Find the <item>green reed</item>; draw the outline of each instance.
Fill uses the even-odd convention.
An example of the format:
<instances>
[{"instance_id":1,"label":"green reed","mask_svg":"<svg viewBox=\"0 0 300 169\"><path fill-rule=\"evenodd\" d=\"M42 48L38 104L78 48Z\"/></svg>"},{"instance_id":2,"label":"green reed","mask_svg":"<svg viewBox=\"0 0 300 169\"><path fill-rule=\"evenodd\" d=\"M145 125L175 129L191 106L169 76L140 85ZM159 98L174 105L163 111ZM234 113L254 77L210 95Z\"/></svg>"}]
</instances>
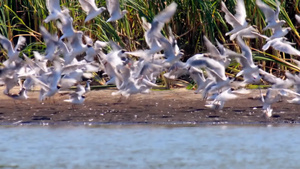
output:
<instances>
[{"instance_id":1,"label":"green reed","mask_svg":"<svg viewBox=\"0 0 300 169\"><path fill-rule=\"evenodd\" d=\"M74 20L74 28L81 31L95 39L105 41L112 40L117 42L127 50L143 49L147 48L144 37L144 31L141 25L141 17L145 17L148 22L152 22L155 15L174 0L156 0L151 1L141 0L120 0L121 9L125 9L130 12L122 19L114 23L105 23L109 16L107 10L99 16L85 24L83 21L86 15L80 6L78 0L61 0L61 6L69 7L70 13ZM239 49L235 42L230 42L229 37L225 37L225 33L231 29L231 26L227 24L224 18L224 14L221 10L220 4L221 0L175 0L178 5L175 15L167 25L171 27L174 34L178 41L180 48L184 49L185 55L183 59L184 60L197 53L206 52L206 48L203 44L203 35L206 35L214 44L216 38L228 47L238 51ZM45 23L43 21L48 15L45 0L28 0L24 1L14 0L3 0L0 9L0 33L10 39L13 39L20 34L27 37L29 45L22 51L31 57L33 49L42 52L45 47L43 42L39 33L39 26L43 25L52 33L59 32L55 22ZM249 41L250 46L257 50L253 52L254 59L263 65L273 65L273 62L283 69L287 68L299 71L293 65L288 64L291 57L269 49L266 54L260 50L265 42L262 38ZM280 19L286 20L286 26L292 27L292 31L288 35L289 40L296 43L298 48L300 43L300 38L294 17L295 13L300 13L299 8L299 0L293 1L282 1L281 8ZM256 25L258 30L263 33L269 36L271 31L262 32L266 24L262 13L256 5L254 0L244 0L247 12L247 17L250 21L250 25ZM229 10L234 13L236 0L226 0L226 4ZM265 0L266 3L275 9L276 4L274 0ZM96 0L97 6L106 6L105 0ZM169 34L165 26L162 32L166 37ZM230 69L238 68L237 64L233 64ZM0 58L3 52L3 48L0 48Z\"/></svg>"}]
</instances>

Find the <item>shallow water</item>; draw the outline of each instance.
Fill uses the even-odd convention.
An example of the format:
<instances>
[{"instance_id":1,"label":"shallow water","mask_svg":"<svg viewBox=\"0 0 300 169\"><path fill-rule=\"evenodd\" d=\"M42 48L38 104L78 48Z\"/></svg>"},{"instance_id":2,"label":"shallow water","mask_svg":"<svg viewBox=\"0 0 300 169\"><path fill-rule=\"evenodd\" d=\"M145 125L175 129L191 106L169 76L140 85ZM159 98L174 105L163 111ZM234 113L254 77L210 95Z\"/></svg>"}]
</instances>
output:
<instances>
[{"instance_id":1,"label":"shallow water","mask_svg":"<svg viewBox=\"0 0 300 169\"><path fill-rule=\"evenodd\" d=\"M300 164L300 126L281 126L277 127L265 126L211 126L189 127L151 126L131 126L121 125L109 126L97 127L6 127L4 126L0 127L0 168L32 168L30 169L75 168L141 168L145 169L150 168L299 168Z\"/></svg>"}]
</instances>

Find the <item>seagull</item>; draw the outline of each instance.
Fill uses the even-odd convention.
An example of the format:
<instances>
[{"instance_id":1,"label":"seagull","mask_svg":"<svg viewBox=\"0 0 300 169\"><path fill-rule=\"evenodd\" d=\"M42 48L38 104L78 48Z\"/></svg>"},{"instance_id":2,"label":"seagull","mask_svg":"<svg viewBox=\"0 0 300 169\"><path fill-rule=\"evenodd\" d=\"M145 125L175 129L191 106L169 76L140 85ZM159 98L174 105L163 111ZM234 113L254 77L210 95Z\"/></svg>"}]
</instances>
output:
<instances>
[{"instance_id":1,"label":"seagull","mask_svg":"<svg viewBox=\"0 0 300 169\"><path fill-rule=\"evenodd\" d=\"M92 80L87 80L86 83L85 89L85 93L87 93L91 91L91 89L90 82L91 84Z\"/></svg>"},{"instance_id":2,"label":"seagull","mask_svg":"<svg viewBox=\"0 0 300 169\"><path fill-rule=\"evenodd\" d=\"M273 31L273 35L269 38L272 39L279 38L283 37L288 34L291 30L291 29L290 27L284 28L280 27L282 26L278 26L274 28Z\"/></svg>"},{"instance_id":3,"label":"seagull","mask_svg":"<svg viewBox=\"0 0 300 169\"><path fill-rule=\"evenodd\" d=\"M93 44L94 44L92 39L89 37L85 35L84 36L84 40L85 38L87 48L86 51L86 56L84 58L86 61L90 62L94 61L95 56L98 54L96 50L102 50L102 46L99 46L101 47L95 50L95 46L100 44L98 43L100 42L101 44L101 41L97 41L99 42L93 46Z\"/></svg>"},{"instance_id":4,"label":"seagull","mask_svg":"<svg viewBox=\"0 0 300 169\"><path fill-rule=\"evenodd\" d=\"M224 45L223 45L216 39L217 46L221 55L224 56L228 57L222 62L224 62L224 66L227 67L228 67L229 63L230 65L231 60L239 58L242 58L247 60L243 54L239 53L236 52L224 47Z\"/></svg>"},{"instance_id":5,"label":"seagull","mask_svg":"<svg viewBox=\"0 0 300 169\"><path fill-rule=\"evenodd\" d=\"M272 88L274 89L278 88L276 89L286 89L290 87L295 84L294 83L293 80L292 80L288 78L284 80L273 75L260 69L259 72L263 80L267 81L268 83L272 84Z\"/></svg>"},{"instance_id":6,"label":"seagull","mask_svg":"<svg viewBox=\"0 0 300 169\"><path fill-rule=\"evenodd\" d=\"M74 59L75 58L79 55L85 52L88 48L88 46L82 42L83 32L81 31L76 31L73 36L71 41L66 44L71 48L70 53L67 58L66 56L65 60L65 64L71 64Z\"/></svg>"},{"instance_id":7,"label":"seagull","mask_svg":"<svg viewBox=\"0 0 300 169\"><path fill-rule=\"evenodd\" d=\"M252 53L251 49L245 43L239 35L237 38L237 43L240 47L242 51L243 56L239 56L234 58L243 66L243 70L242 70L235 76L237 77L241 75L243 75L244 79L244 82L242 82L242 86L244 84L254 84L259 82L261 78L259 75L259 70L258 66L254 64L253 60Z\"/></svg>"},{"instance_id":8,"label":"seagull","mask_svg":"<svg viewBox=\"0 0 300 169\"><path fill-rule=\"evenodd\" d=\"M111 95L116 95L121 94L121 95L126 97L127 99L130 95L134 94L143 93L149 93L149 89L153 87L157 87L159 86L155 84L142 77L142 78L137 79L133 79L131 76L128 80L128 82L119 89L119 91L111 93L113 94Z\"/></svg>"},{"instance_id":9,"label":"seagull","mask_svg":"<svg viewBox=\"0 0 300 169\"><path fill-rule=\"evenodd\" d=\"M237 95L233 94L231 88L228 88L228 89L217 95L213 101L209 104L205 105L205 106L213 109L217 109L219 110L223 109L225 102L229 100L236 99L237 97Z\"/></svg>"},{"instance_id":10,"label":"seagull","mask_svg":"<svg viewBox=\"0 0 300 169\"><path fill-rule=\"evenodd\" d=\"M218 48L214 46L210 40L205 36L203 36L204 42L205 45L209 53L209 57L210 56L221 63L224 67L228 67L228 66L230 63L231 59L229 58L230 56L231 55L235 53L236 52L230 51L227 49L216 40L218 47Z\"/></svg>"},{"instance_id":11,"label":"seagull","mask_svg":"<svg viewBox=\"0 0 300 169\"><path fill-rule=\"evenodd\" d=\"M273 109L271 107L272 104L276 102L280 101L281 96L278 89L274 89L270 88L267 91L266 96L264 97L261 91L261 100L263 104L263 111L268 118L272 116Z\"/></svg>"},{"instance_id":12,"label":"seagull","mask_svg":"<svg viewBox=\"0 0 300 169\"><path fill-rule=\"evenodd\" d=\"M104 66L104 70L106 74L110 77L110 80L105 84L114 84L119 88L122 82L119 80L123 78L122 77L120 73L120 70L123 70L124 66L128 63L128 60L126 55L126 51L124 50L112 41L110 41L110 45L112 46L113 50L108 53L107 55L102 55L106 57L101 59Z\"/></svg>"},{"instance_id":13,"label":"seagull","mask_svg":"<svg viewBox=\"0 0 300 169\"><path fill-rule=\"evenodd\" d=\"M26 40L23 36L19 36L17 44L14 48L12 45L12 44L7 38L0 34L0 43L5 50L6 50L8 54L7 54L9 58L9 62L15 61L19 61L20 60L19 55L21 48L21 47L25 45L26 41Z\"/></svg>"},{"instance_id":14,"label":"seagull","mask_svg":"<svg viewBox=\"0 0 300 169\"><path fill-rule=\"evenodd\" d=\"M287 78L293 82L294 88L296 92L300 94L300 75L298 74L294 74L294 75L292 74L288 71L286 71L285 74ZM295 59L291 59L294 61L295 63Z\"/></svg>"},{"instance_id":15,"label":"seagull","mask_svg":"<svg viewBox=\"0 0 300 169\"><path fill-rule=\"evenodd\" d=\"M56 20L62 15L62 11L60 5L60 0L46 0L46 6L49 12L49 14L44 21L46 23L50 22L51 20L55 21ZM67 10L69 9L65 9L63 10Z\"/></svg>"},{"instance_id":16,"label":"seagull","mask_svg":"<svg viewBox=\"0 0 300 169\"><path fill-rule=\"evenodd\" d=\"M224 13L225 11L225 19L233 28L234 29L230 31L225 34L227 36L238 32L242 30L243 29L247 28L248 24L246 20L246 12L244 2L244 0L237 0L236 9L235 7L236 14L234 15L228 10L224 2L222 0L221 3L221 9Z\"/></svg>"},{"instance_id":17,"label":"seagull","mask_svg":"<svg viewBox=\"0 0 300 169\"><path fill-rule=\"evenodd\" d=\"M158 38L162 38L163 36L161 33L161 31L165 23L169 22L172 17L175 13L177 8L177 4L174 2L171 3L171 4L167 6L164 10L159 13L154 17L152 22L151 24L147 23L148 27L148 31L147 29L144 35L147 44L150 48L151 53L155 53L161 50L162 48L162 47L158 41Z\"/></svg>"},{"instance_id":18,"label":"seagull","mask_svg":"<svg viewBox=\"0 0 300 169\"><path fill-rule=\"evenodd\" d=\"M64 102L68 102L74 104L83 104L83 103L85 100L85 96L83 94L86 92L84 87L81 85L77 85L76 91L70 94L69 97L71 98L64 100Z\"/></svg>"},{"instance_id":19,"label":"seagull","mask_svg":"<svg viewBox=\"0 0 300 169\"><path fill-rule=\"evenodd\" d=\"M31 79L34 80L35 83L40 85L41 86L40 95L40 101L44 100L46 97L50 97L54 95L58 92L59 88L58 84L61 78L61 66L59 62L60 61L54 60L53 63L54 64L53 69L50 73L44 74L39 78L36 77L32 75L30 75Z\"/></svg>"},{"instance_id":20,"label":"seagull","mask_svg":"<svg viewBox=\"0 0 300 169\"><path fill-rule=\"evenodd\" d=\"M193 92L196 94L198 93L207 87L207 85L212 81L209 79L205 79L204 74L201 72L192 70L195 68L192 67L189 71L190 77L195 81L197 85L197 89Z\"/></svg>"},{"instance_id":21,"label":"seagull","mask_svg":"<svg viewBox=\"0 0 300 169\"><path fill-rule=\"evenodd\" d=\"M211 57L215 59L216 60L225 60L227 56L226 55L222 55L220 51L216 48L208 38L204 35L203 38L204 39L204 43Z\"/></svg>"},{"instance_id":22,"label":"seagull","mask_svg":"<svg viewBox=\"0 0 300 169\"><path fill-rule=\"evenodd\" d=\"M82 80L83 72L81 69L76 69L76 70L67 74L63 75L63 76L60 80L59 85L60 83L60 88L62 89L66 89L71 87L72 86L76 83Z\"/></svg>"},{"instance_id":23,"label":"seagull","mask_svg":"<svg viewBox=\"0 0 300 169\"><path fill-rule=\"evenodd\" d=\"M2 77L12 75L14 74L20 70L22 68L23 64L24 63L17 63L15 64L11 64L8 66L2 68L1 66L0 69L0 78L4 78Z\"/></svg>"},{"instance_id":24,"label":"seagull","mask_svg":"<svg viewBox=\"0 0 300 169\"><path fill-rule=\"evenodd\" d=\"M16 73L14 73L14 74L3 77L2 78L3 81L6 87L4 91L3 92L4 94L8 94L11 89L18 84L18 77Z\"/></svg>"},{"instance_id":25,"label":"seagull","mask_svg":"<svg viewBox=\"0 0 300 169\"><path fill-rule=\"evenodd\" d=\"M294 44L292 43L287 41L286 42L284 37L280 38L278 38L270 40L262 47L262 50L266 50L271 46L275 49L281 52L287 53L291 55L300 56L300 51L291 46L291 44Z\"/></svg>"},{"instance_id":26,"label":"seagull","mask_svg":"<svg viewBox=\"0 0 300 169\"><path fill-rule=\"evenodd\" d=\"M176 72L182 73L180 72L186 73L186 69L190 74L190 75L196 82L198 86L197 90L194 92L197 93L201 90L204 89L206 90L203 92L203 98L206 98L207 94L211 89L213 90L217 90L226 86L232 81L226 77L225 73L225 69L224 65L217 61L213 59L206 57L204 57L204 54L196 54L188 59L185 63L179 61L174 63L171 67L171 68L176 70ZM202 70L201 70L197 68L202 68L206 69L208 75L210 75L210 78L205 79L202 74ZM171 77L177 75L172 75L171 72L170 73L167 77ZM177 71L177 69L181 69L181 71Z\"/></svg>"},{"instance_id":27,"label":"seagull","mask_svg":"<svg viewBox=\"0 0 300 169\"><path fill-rule=\"evenodd\" d=\"M300 96L299 91L295 92L293 90L287 89L281 89L288 94L292 94L295 98L294 98L291 100L287 100L288 103L300 104Z\"/></svg>"},{"instance_id":28,"label":"seagull","mask_svg":"<svg viewBox=\"0 0 300 169\"><path fill-rule=\"evenodd\" d=\"M107 9L104 7L97 8L96 3L95 5L95 0L79 0L79 4L80 3L82 8L87 14L87 16L84 22L86 23L87 22L94 18L98 15L99 15L104 11Z\"/></svg>"},{"instance_id":29,"label":"seagull","mask_svg":"<svg viewBox=\"0 0 300 169\"><path fill-rule=\"evenodd\" d=\"M166 66L172 65L175 62L179 60L180 60L183 55L183 52L180 52L176 55L171 43L170 44L169 40L164 37L162 37L158 39L161 45L163 50L164 50L164 55L166 58L165 62L163 62L167 65Z\"/></svg>"},{"instance_id":30,"label":"seagull","mask_svg":"<svg viewBox=\"0 0 300 169\"><path fill-rule=\"evenodd\" d=\"M187 68L191 66L196 67L207 69L208 68L216 73L221 79L225 80L228 78L225 75L225 69L224 65L217 61L213 59L206 57L205 58L203 54L197 54L193 56L186 61L186 65L185 67Z\"/></svg>"},{"instance_id":31,"label":"seagull","mask_svg":"<svg viewBox=\"0 0 300 169\"><path fill-rule=\"evenodd\" d=\"M258 30L252 26L249 26L245 28L235 33L234 33L230 36L230 40L233 41L235 39L236 39L237 36L239 36L247 38L256 38L259 36L254 32L258 32Z\"/></svg>"},{"instance_id":32,"label":"seagull","mask_svg":"<svg viewBox=\"0 0 300 169\"><path fill-rule=\"evenodd\" d=\"M175 79L179 77L180 76L185 75L189 73L189 70L185 67L186 65L184 62L180 61L176 61L168 70L168 72L164 73L164 77L168 78L169 79ZM200 70L191 66L189 69L190 69L192 73L194 68L195 69L196 69L202 72L202 70ZM162 69L158 71L160 71L160 72L164 70Z\"/></svg>"},{"instance_id":33,"label":"seagull","mask_svg":"<svg viewBox=\"0 0 300 169\"><path fill-rule=\"evenodd\" d=\"M259 37L266 39L266 41L269 41L273 39L280 38L284 37L290 30L291 32L291 28L290 27L284 28L280 27L282 26L276 26L278 27L274 27L273 30L273 34L269 37L268 37L264 35L259 34L261 33L255 32L251 32L254 34L258 36Z\"/></svg>"},{"instance_id":34,"label":"seagull","mask_svg":"<svg viewBox=\"0 0 300 169\"><path fill-rule=\"evenodd\" d=\"M253 61L252 51L251 50L248 45L246 45L242 38L239 36L238 35L237 42L240 47L242 51L243 56L245 57L250 65L253 66L255 65Z\"/></svg>"},{"instance_id":35,"label":"seagull","mask_svg":"<svg viewBox=\"0 0 300 169\"><path fill-rule=\"evenodd\" d=\"M168 26L169 34L169 38L168 36L169 41L171 44L174 51L175 55L177 55L181 52L178 45L177 41L174 35L170 26Z\"/></svg>"},{"instance_id":36,"label":"seagull","mask_svg":"<svg viewBox=\"0 0 300 169\"><path fill-rule=\"evenodd\" d=\"M58 42L58 36L56 35L52 35L47 31L45 27L41 26L40 27L40 31L46 44L46 48L47 47L45 51L46 54L45 59L52 61L55 57L55 55L54 54L57 48Z\"/></svg>"},{"instance_id":37,"label":"seagull","mask_svg":"<svg viewBox=\"0 0 300 169\"><path fill-rule=\"evenodd\" d=\"M276 9L275 11L270 7L264 3L260 0L256 0L256 2L257 6L261 9L265 16L265 19L268 24L267 25L263 30L264 31L268 29L279 27L280 27L287 22L283 20L279 20L278 15L279 17L280 9L280 2L277 0L276 1Z\"/></svg>"},{"instance_id":38,"label":"seagull","mask_svg":"<svg viewBox=\"0 0 300 169\"><path fill-rule=\"evenodd\" d=\"M45 59L45 56L41 55L39 52L35 51L33 51L34 59L35 57L34 61L32 61L35 66L34 69L35 67L35 71L36 75L40 75L41 74L49 71L47 67L47 62L49 61ZM23 53L23 55L26 61L26 58L30 59L25 55Z\"/></svg>"},{"instance_id":39,"label":"seagull","mask_svg":"<svg viewBox=\"0 0 300 169\"><path fill-rule=\"evenodd\" d=\"M1 79L4 83L6 88L4 89L3 93L7 95L12 88L18 84L18 80L19 80L17 72L21 71L20 70L23 66L23 64L21 63L11 64L15 62L12 62L12 63L5 67L6 68L0 69L0 77Z\"/></svg>"},{"instance_id":40,"label":"seagull","mask_svg":"<svg viewBox=\"0 0 300 169\"><path fill-rule=\"evenodd\" d=\"M163 70L163 66L160 64L153 62L148 62L144 60L140 60L138 65L135 66L135 70L132 73L134 78L138 78L142 76L146 77L151 80L153 80L153 78L151 77L155 76L155 77L159 75Z\"/></svg>"},{"instance_id":41,"label":"seagull","mask_svg":"<svg viewBox=\"0 0 300 169\"><path fill-rule=\"evenodd\" d=\"M121 11L120 8L119 0L106 0L106 3L107 9L110 15L110 18L105 22L112 22L120 19L124 17L127 12L128 14L128 11L126 10Z\"/></svg>"},{"instance_id":42,"label":"seagull","mask_svg":"<svg viewBox=\"0 0 300 169\"><path fill-rule=\"evenodd\" d=\"M203 99L207 99L209 93L215 93L221 91L225 88L227 89L233 81L235 79L227 78L229 77L224 78L220 77L215 71L210 69L211 68L206 68L207 72L207 73L209 77L208 79L210 79L207 83L203 92L202 93L202 97ZM225 77L225 74L224 75Z\"/></svg>"},{"instance_id":43,"label":"seagull","mask_svg":"<svg viewBox=\"0 0 300 169\"><path fill-rule=\"evenodd\" d=\"M63 34L60 38L59 40L61 41L62 40L65 38L68 38L68 40L72 40L73 37L76 31L73 26L73 18L71 16L67 15L64 15L60 16L60 21L62 22L58 22L56 23L57 27Z\"/></svg>"}]
</instances>

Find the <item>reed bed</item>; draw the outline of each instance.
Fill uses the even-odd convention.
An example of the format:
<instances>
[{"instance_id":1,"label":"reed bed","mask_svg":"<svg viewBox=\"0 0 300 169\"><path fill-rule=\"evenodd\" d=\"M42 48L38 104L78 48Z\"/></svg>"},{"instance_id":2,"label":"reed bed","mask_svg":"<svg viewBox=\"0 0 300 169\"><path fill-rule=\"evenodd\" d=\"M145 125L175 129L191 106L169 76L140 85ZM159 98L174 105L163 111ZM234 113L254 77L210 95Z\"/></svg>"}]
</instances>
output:
<instances>
[{"instance_id":1,"label":"reed bed","mask_svg":"<svg viewBox=\"0 0 300 169\"><path fill-rule=\"evenodd\" d=\"M74 19L74 25L75 29L84 31L85 34L90 36L94 39L105 41L112 40L118 42L121 46L130 51L147 48L144 37L144 32L141 25L141 17L145 17L150 23L155 15L173 1L173 0L155 0L151 1L143 0L120 0L121 8L126 8L129 12L124 18L112 24L105 22L109 16L107 11L91 21L85 24L83 22L86 15L80 6L78 0L61 0L61 5L69 8L71 15ZM184 60L197 53L205 52L206 50L203 44L203 35L205 35L214 43L216 38L228 47L237 51L239 50L235 42L230 41L229 37L225 37L225 33L231 29L231 26L227 24L223 18L224 14L221 10L220 4L220 0L174 0L178 4L176 13L168 25L170 25L178 41L179 47L185 51ZM59 33L54 22L48 24L42 23L48 14L46 6L45 0L2 0L0 3L0 33L5 36L15 41L17 36L22 35L27 37L28 46L22 51L31 57L33 50L43 51L45 47L39 32L39 26L43 25L52 33L57 32ZM276 70L280 74L287 69L295 71L300 71L298 67L292 64L290 60L293 56L286 55L270 49L264 53L261 49L264 43L264 39L256 39L248 42L252 49L254 58L263 68L271 71ZM300 42L300 37L297 30L298 26L294 17L296 13L300 13L299 8L299 0L291 0L287 1L281 1L281 12L279 17L287 22L285 26L289 26L293 29L287 36L291 42L297 43L296 48L299 48ZM256 25L258 30L263 33L269 36L271 31L262 32L266 24L262 13L255 4L255 0L245 0L247 15L251 25ZM226 0L225 3L230 11L234 11L236 0ZM238 64L232 64L228 70L228 74L235 74L239 69ZM0 61L6 59L5 51L0 47ZM275 8L276 4L274 0L264 0L267 4ZM97 6L106 6L105 0L96 0ZM163 34L167 35L167 29L163 29Z\"/></svg>"}]
</instances>

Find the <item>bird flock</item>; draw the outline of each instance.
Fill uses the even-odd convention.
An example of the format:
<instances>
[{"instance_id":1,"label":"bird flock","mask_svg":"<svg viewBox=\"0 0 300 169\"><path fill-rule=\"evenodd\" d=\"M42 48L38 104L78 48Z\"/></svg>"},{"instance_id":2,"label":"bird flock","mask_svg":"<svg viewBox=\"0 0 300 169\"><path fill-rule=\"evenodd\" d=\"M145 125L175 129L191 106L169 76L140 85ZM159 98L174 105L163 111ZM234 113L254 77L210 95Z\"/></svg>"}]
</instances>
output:
<instances>
[{"instance_id":1,"label":"bird flock","mask_svg":"<svg viewBox=\"0 0 300 169\"><path fill-rule=\"evenodd\" d=\"M46 50L42 53L33 50L34 59L19 53L26 44L26 39L20 35L16 45L12 44L6 37L0 34L0 43L7 52L7 60L3 62L0 71L0 82L5 85L4 94L14 99L28 99L27 93L35 86L40 86L39 100L42 101L53 96L63 90L77 85L77 90L70 94L70 99L64 101L79 104L84 103L85 95L90 89L90 80L86 80L86 86L79 85L82 79L92 79L94 72L102 71L110 78L105 84L115 84L117 89L111 94L128 97L133 94L142 93L149 93L151 88L159 86L155 83L161 74L167 79L176 79L182 75L189 75L197 85L196 93L201 93L202 98L206 101L206 107L221 110L226 102L250 92L244 88L247 84L259 84L263 80L273 85L267 89L265 97L261 92L262 109L269 118L272 114L271 105L286 96L295 97L287 102L300 104L300 76L286 71L286 80L279 78L261 69L254 63L250 47L245 43L245 39L263 38L266 42L262 49L264 51L270 48L292 55L300 56L300 51L293 47L291 42L285 37L291 28L283 27L287 21L279 20L280 3L276 0L277 6L275 10L260 0L256 0L256 4L263 13L267 24L263 31L271 29L273 33L270 37L262 34L252 25L247 22L244 0L237 0L234 15L229 11L222 0L221 6L226 22L232 26L232 30L225 34L231 41L235 41L240 48L241 53L233 51L227 48L216 39L216 47L207 37L203 37L207 52L193 55L185 62L180 61L184 53L180 49L170 27L168 33L168 38L161 33L163 28L172 18L176 14L177 5L174 1L157 14L150 23L142 17L142 26L144 30L144 37L148 48L134 51L126 51L113 41L105 42L97 40L95 41L81 31L73 29L73 19L69 14L69 10L65 7L61 7L59 0L45 0L49 14L44 20L44 23L55 22L57 27L61 32L61 36L49 33L44 26L40 26L40 32L46 45ZM89 22L106 10L111 14L106 22L115 22L127 15L131 15L128 11L120 9L119 0L106 0L106 7L98 8L94 0L78 0L86 14L85 23ZM238 81L226 75L225 70L234 60L241 64L242 69L235 77L243 76L243 81ZM18 85L21 91L17 94L12 94L9 90ZM109 45L112 50L106 53L103 49ZM300 16L296 15L296 19L300 24ZM294 60L299 67L300 61Z\"/></svg>"}]
</instances>

